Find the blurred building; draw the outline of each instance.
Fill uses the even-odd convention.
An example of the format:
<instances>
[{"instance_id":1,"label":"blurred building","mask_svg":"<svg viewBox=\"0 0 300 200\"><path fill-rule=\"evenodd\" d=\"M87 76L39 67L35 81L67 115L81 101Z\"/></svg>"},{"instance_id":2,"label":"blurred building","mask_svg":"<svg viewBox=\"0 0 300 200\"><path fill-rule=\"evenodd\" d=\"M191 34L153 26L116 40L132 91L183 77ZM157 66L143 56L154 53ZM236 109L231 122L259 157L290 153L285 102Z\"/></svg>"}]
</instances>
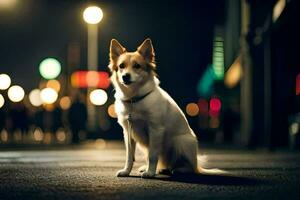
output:
<instances>
[{"instance_id":1,"label":"blurred building","mask_svg":"<svg viewBox=\"0 0 300 200\"><path fill-rule=\"evenodd\" d=\"M216 29L222 28L222 36L224 40L224 67L225 73L224 78L225 88L221 88L228 93L222 95L227 103L227 107L234 103L239 102L240 106L241 120L241 125L240 132L235 141L240 144L252 147L261 146L266 146L272 149L276 147L291 145L290 137L299 134L299 129L293 128L291 133L291 125L298 127L295 116L300 112L299 85L297 85L297 76L300 72L300 61L297 57L297 48L300 42L299 31L297 28L297 24L299 5L299 1L293 0L270 0L266 1L254 0L228 0L225 6L225 16L217 25ZM233 102L230 99L237 99Z\"/></svg>"}]
</instances>

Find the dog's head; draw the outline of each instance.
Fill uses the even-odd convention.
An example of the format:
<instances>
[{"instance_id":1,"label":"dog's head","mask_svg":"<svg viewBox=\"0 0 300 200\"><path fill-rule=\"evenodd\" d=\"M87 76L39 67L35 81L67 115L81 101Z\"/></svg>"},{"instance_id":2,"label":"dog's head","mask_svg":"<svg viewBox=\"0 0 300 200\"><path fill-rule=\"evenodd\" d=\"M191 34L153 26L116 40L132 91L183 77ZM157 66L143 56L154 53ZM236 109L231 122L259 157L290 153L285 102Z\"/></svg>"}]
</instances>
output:
<instances>
[{"instance_id":1,"label":"dog's head","mask_svg":"<svg viewBox=\"0 0 300 200\"><path fill-rule=\"evenodd\" d=\"M117 81L126 87L129 87L143 83L148 78L155 74L155 55L151 40L147 39L139 46L135 52L127 52L125 48L116 40L112 38L110 46L110 62L109 67L112 72L116 74Z\"/></svg>"}]
</instances>

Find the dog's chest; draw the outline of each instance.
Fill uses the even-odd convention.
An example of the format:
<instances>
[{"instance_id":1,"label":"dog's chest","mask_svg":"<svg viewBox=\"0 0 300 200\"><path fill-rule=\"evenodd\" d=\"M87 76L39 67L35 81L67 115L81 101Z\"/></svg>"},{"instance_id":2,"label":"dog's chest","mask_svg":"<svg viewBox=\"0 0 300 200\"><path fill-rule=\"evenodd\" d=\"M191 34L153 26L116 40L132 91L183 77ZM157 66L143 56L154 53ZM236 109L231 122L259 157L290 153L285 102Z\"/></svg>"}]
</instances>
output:
<instances>
[{"instance_id":1,"label":"dog's chest","mask_svg":"<svg viewBox=\"0 0 300 200\"><path fill-rule=\"evenodd\" d=\"M135 140L146 145L147 145L148 141L148 126L149 118L148 120L149 115L147 111L140 106L133 104L135 105L126 105L122 104L124 105L120 105L118 112L119 115L129 123L132 136Z\"/></svg>"},{"instance_id":2,"label":"dog's chest","mask_svg":"<svg viewBox=\"0 0 300 200\"><path fill-rule=\"evenodd\" d=\"M128 103L124 104L120 104L116 107L116 111L118 115L122 116L122 118L129 119L127 120L134 121L147 120L148 115L147 110L143 109L143 107L139 105L131 104L127 104Z\"/></svg>"}]
</instances>

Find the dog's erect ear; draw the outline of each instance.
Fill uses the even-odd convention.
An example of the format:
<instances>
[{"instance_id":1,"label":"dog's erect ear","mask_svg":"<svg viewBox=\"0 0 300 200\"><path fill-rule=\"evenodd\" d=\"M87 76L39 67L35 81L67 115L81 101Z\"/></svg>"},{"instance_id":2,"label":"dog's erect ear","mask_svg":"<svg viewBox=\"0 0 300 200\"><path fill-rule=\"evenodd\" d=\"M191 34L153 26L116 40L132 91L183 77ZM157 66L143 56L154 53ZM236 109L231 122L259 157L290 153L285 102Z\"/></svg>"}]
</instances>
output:
<instances>
[{"instance_id":1,"label":"dog's erect ear","mask_svg":"<svg viewBox=\"0 0 300 200\"><path fill-rule=\"evenodd\" d=\"M155 62L155 56L154 49L152 45L151 39L147 38L137 49L137 50L148 62L153 63Z\"/></svg>"},{"instance_id":2,"label":"dog's erect ear","mask_svg":"<svg viewBox=\"0 0 300 200\"><path fill-rule=\"evenodd\" d=\"M126 52L126 50L116 39L112 39L111 41L110 48L110 59L114 59L113 60L115 59L125 52Z\"/></svg>"},{"instance_id":3,"label":"dog's erect ear","mask_svg":"<svg viewBox=\"0 0 300 200\"><path fill-rule=\"evenodd\" d=\"M117 58L122 54L126 52L126 50L116 39L112 39L110 45L110 62L109 67L112 71L117 69L118 68L114 65L117 63L115 63Z\"/></svg>"}]
</instances>

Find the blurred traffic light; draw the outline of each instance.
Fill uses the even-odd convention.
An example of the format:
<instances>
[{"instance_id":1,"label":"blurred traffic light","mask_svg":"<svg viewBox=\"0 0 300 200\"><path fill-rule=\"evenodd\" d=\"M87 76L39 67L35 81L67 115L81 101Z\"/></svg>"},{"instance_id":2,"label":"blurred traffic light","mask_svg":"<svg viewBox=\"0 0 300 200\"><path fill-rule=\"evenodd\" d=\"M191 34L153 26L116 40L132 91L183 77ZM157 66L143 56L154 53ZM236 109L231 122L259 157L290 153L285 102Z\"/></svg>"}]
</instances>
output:
<instances>
[{"instance_id":1,"label":"blurred traffic light","mask_svg":"<svg viewBox=\"0 0 300 200\"><path fill-rule=\"evenodd\" d=\"M96 87L97 88L107 89L109 87L110 83L109 74L106 72L99 71L101 72L95 71L75 71L71 76L71 83L73 87L80 88Z\"/></svg>"},{"instance_id":2,"label":"blurred traffic light","mask_svg":"<svg viewBox=\"0 0 300 200\"><path fill-rule=\"evenodd\" d=\"M209 115L212 117L218 117L220 113L221 109L221 100L219 98L213 97L215 98L211 98L209 105Z\"/></svg>"}]
</instances>

